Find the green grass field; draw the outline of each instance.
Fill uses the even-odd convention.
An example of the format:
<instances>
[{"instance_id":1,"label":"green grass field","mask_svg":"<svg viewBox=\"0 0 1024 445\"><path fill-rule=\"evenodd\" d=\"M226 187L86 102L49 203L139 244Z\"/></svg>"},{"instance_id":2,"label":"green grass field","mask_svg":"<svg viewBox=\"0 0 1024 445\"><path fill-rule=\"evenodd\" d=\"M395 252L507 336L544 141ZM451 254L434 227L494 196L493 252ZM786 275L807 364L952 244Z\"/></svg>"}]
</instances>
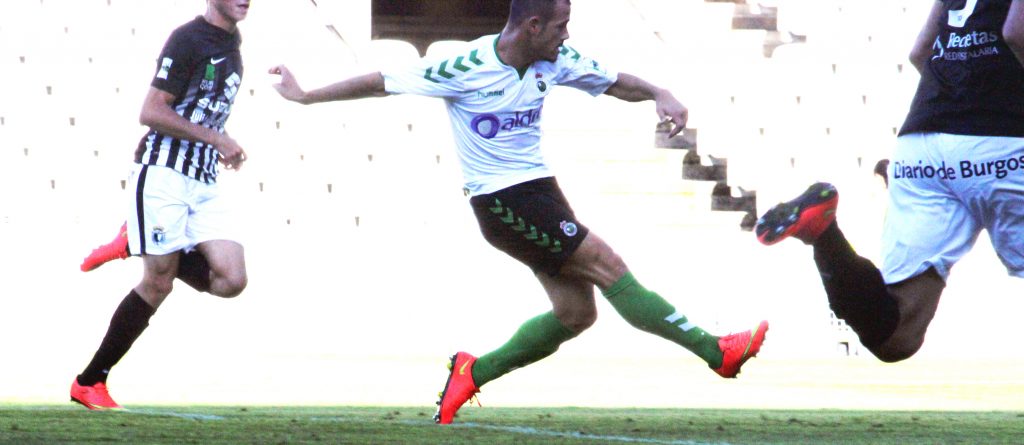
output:
<instances>
[{"instance_id":1,"label":"green grass field","mask_svg":"<svg viewBox=\"0 0 1024 445\"><path fill-rule=\"evenodd\" d=\"M1024 412L951 412L645 409L541 408L491 408L466 407L453 425L441 426L431 423L432 410L424 407L200 407L166 406L138 407L122 412L91 412L75 406L0 405L0 444L120 443L133 444L588 444L655 444L678 445L719 444L939 444L1021 444L1024 439Z\"/></svg>"}]
</instances>

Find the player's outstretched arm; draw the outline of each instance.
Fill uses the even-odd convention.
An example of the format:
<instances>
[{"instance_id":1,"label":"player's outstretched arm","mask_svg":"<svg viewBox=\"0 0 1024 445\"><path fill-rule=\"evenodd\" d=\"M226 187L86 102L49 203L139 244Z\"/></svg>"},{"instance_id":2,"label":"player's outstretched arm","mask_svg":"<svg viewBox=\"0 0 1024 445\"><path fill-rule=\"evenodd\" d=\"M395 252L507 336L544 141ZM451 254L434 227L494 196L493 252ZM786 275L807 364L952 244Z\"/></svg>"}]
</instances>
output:
<instances>
[{"instance_id":1,"label":"player's outstretched arm","mask_svg":"<svg viewBox=\"0 0 1024 445\"><path fill-rule=\"evenodd\" d=\"M1007 44L1013 52L1021 64L1024 65L1024 0L1014 0L1010 7L1006 21L1004 24L1002 32Z\"/></svg>"},{"instance_id":2,"label":"player's outstretched arm","mask_svg":"<svg viewBox=\"0 0 1024 445\"><path fill-rule=\"evenodd\" d=\"M379 71L347 79L315 90L306 91L301 88L294 76L286 66L280 65L269 69L270 74L281 75L281 81L273 85L280 95L287 100L303 104L359 99L371 97L382 97L387 95L383 77Z\"/></svg>"},{"instance_id":3,"label":"player's outstretched arm","mask_svg":"<svg viewBox=\"0 0 1024 445\"><path fill-rule=\"evenodd\" d=\"M145 99L139 119L141 124L149 127L159 132L173 137L206 143L215 147L221 156L221 162L229 169L238 170L246 159L246 153L233 138L224 133L193 123L176 113L173 107L175 96L157 88L151 87Z\"/></svg>"},{"instance_id":4,"label":"player's outstretched arm","mask_svg":"<svg viewBox=\"0 0 1024 445\"><path fill-rule=\"evenodd\" d=\"M688 118L688 109L683 105L667 90L658 87L638 77L624 73L619 73L617 81L605 91L605 94L630 102L636 102L650 100L654 100L659 118L664 122L669 122L673 124L673 128L669 134L669 138L675 136L685 128Z\"/></svg>"}]
</instances>

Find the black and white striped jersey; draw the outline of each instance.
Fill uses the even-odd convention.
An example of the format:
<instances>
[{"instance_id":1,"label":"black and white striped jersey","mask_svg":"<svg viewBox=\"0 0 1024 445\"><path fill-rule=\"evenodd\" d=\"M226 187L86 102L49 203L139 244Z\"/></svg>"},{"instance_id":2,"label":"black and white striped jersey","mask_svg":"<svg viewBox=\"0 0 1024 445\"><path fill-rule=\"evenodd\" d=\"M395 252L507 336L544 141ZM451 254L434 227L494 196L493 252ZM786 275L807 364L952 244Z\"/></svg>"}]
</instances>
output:
<instances>
[{"instance_id":1,"label":"black and white striped jersey","mask_svg":"<svg viewBox=\"0 0 1024 445\"><path fill-rule=\"evenodd\" d=\"M150 86L174 95L173 109L180 115L193 123L223 132L242 78L243 68L239 49L241 40L239 32L232 34L207 22L200 16L175 30L167 40L157 62L157 70ZM207 183L216 182L219 154L215 147L205 143L176 138L151 129L141 140L135 153L135 163L169 167L193 179Z\"/></svg>"}]
</instances>

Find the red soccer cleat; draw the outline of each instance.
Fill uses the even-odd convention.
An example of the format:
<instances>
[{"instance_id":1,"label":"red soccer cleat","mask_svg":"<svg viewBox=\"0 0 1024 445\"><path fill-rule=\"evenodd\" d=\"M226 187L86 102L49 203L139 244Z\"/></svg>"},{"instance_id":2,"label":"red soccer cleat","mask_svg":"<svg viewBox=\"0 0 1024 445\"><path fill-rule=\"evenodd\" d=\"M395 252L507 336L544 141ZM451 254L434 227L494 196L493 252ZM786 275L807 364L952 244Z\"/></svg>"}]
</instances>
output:
<instances>
[{"instance_id":1,"label":"red soccer cleat","mask_svg":"<svg viewBox=\"0 0 1024 445\"><path fill-rule=\"evenodd\" d=\"M79 384L76 377L72 384L70 392L71 401L78 403L91 410L118 410L123 409L120 405L111 398L105 383L99 382L90 386L83 386Z\"/></svg>"},{"instance_id":2,"label":"red soccer cleat","mask_svg":"<svg viewBox=\"0 0 1024 445\"><path fill-rule=\"evenodd\" d=\"M91 271L108 262L117 259L124 259L129 257L127 231L126 222L121 227L117 235L112 241L107 244L102 245L92 251L83 261L80 268L83 272Z\"/></svg>"},{"instance_id":3,"label":"red soccer cleat","mask_svg":"<svg viewBox=\"0 0 1024 445\"><path fill-rule=\"evenodd\" d=\"M449 366L450 374L443 391L439 394L438 409L434 417L435 423L444 424L450 424L461 406L476 395L479 391L472 377L472 368L477 358L465 352L459 352L452 356Z\"/></svg>"},{"instance_id":4,"label":"red soccer cleat","mask_svg":"<svg viewBox=\"0 0 1024 445\"><path fill-rule=\"evenodd\" d=\"M728 335L720 338L718 342L720 348L723 352L722 366L713 370L724 378L735 378L739 372L742 365L749 359L756 356L764 340L768 325L768 321L761 321L758 326L751 330Z\"/></svg>"},{"instance_id":5,"label":"red soccer cleat","mask_svg":"<svg viewBox=\"0 0 1024 445\"><path fill-rule=\"evenodd\" d=\"M801 240L806 244L812 244L835 220L835 214L838 201L838 192L832 184L818 182L812 185L802 194L793 200L776 205L767 211L758 221L755 228L755 232L760 242L766 245L771 245L791 236Z\"/></svg>"}]
</instances>

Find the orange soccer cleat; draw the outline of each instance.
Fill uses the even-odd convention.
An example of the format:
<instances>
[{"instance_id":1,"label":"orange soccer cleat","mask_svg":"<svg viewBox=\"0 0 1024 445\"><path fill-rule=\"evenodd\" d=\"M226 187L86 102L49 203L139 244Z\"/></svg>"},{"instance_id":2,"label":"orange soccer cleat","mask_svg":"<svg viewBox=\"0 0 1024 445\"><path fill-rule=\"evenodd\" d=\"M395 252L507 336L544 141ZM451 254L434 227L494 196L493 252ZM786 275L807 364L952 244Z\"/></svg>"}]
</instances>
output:
<instances>
[{"instance_id":1,"label":"orange soccer cleat","mask_svg":"<svg viewBox=\"0 0 1024 445\"><path fill-rule=\"evenodd\" d=\"M757 355L764 340L768 325L768 321L761 321L758 326L751 330L728 335L720 338L718 344L723 353L722 366L713 370L724 378L735 378L740 371L741 366L749 359Z\"/></svg>"},{"instance_id":2,"label":"orange soccer cleat","mask_svg":"<svg viewBox=\"0 0 1024 445\"><path fill-rule=\"evenodd\" d=\"M459 352L450 357L451 361L449 365L450 373L444 389L439 395L438 409L434 417L435 422L441 424L450 424L461 406L476 395L479 391L472 377L472 368L477 358L465 352Z\"/></svg>"},{"instance_id":3,"label":"orange soccer cleat","mask_svg":"<svg viewBox=\"0 0 1024 445\"><path fill-rule=\"evenodd\" d=\"M116 237L110 242L100 246L93 250L83 261L80 268L84 272L91 271L108 262L117 259L124 259L130 256L128 249L128 243L126 222L121 227Z\"/></svg>"},{"instance_id":4,"label":"orange soccer cleat","mask_svg":"<svg viewBox=\"0 0 1024 445\"><path fill-rule=\"evenodd\" d=\"M812 244L835 220L835 214L838 201L838 192L832 184L818 182L812 185L801 195L790 201L778 204L767 211L758 221L755 228L755 232L760 242L766 245L771 245L791 236L801 240L806 244Z\"/></svg>"},{"instance_id":5,"label":"orange soccer cleat","mask_svg":"<svg viewBox=\"0 0 1024 445\"><path fill-rule=\"evenodd\" d=\"M99 382L90 386L84 386L79 384L77 378L72 382L70 393L71 401L78 403L91 410L116 410L123 409L120 405L111 398L105 383Z\"/></svg>"}]
</instances>

